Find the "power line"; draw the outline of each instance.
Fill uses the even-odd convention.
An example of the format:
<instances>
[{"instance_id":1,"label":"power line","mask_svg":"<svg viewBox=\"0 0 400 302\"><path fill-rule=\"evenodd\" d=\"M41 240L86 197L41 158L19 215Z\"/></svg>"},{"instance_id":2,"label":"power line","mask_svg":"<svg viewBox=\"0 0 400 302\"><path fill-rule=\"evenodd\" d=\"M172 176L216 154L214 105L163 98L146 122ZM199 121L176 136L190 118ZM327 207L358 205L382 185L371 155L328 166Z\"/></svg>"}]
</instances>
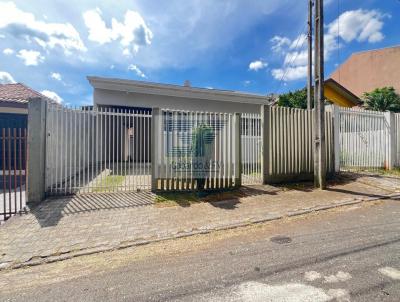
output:
<instances>
[{"instance_id":1,"label":"power line","mask_svg":"<svg viewBox=\"0 0 400 302\"><path fill-rule=\"evenodd\" d=\"M306 32L307 26L307 21L306 24L300 32L297 37L297 39L295 47L292 49L296 50L293 55L293 53L289 54L291 55L289 62L286 67L285 70L285 71L279 81L279 86L275 93L277 93L279 92L282 86L284 80L289 70L289 68L291 68L293 63L298 56L300 52L298 51L297 51L299 48L299 42L302 40L302 44L300 46L301 49L304 45L305 40L306 42L307 36L307 30ZM303 38L301 40L299 37Z\"/></svg>"}]
</instances>

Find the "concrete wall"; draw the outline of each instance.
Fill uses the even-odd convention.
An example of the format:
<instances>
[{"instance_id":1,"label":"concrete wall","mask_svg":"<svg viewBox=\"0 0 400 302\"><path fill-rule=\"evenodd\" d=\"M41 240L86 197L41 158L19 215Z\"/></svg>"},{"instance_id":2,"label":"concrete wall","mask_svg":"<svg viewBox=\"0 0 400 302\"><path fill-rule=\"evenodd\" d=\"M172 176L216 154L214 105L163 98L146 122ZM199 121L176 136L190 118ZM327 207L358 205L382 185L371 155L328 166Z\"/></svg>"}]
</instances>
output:
<instances>
[{"instance_id":1,"label":"concrete wall","mask_svg":"<svg viewBox=\"0 0 400 302\"><path fill-rule=\"evenodd\" d=\"M196 111L219 112L234 113L236 112L245 113L260 113L260 104L249 104L233 102L220 101L174 97L135 93L129 92L130 93L99 89L94 89L94 105L101 105L124 106L132 107L151 108L160 107L158 108Z\"/></svg>"},{"instance_id":2,"label":"concrete wall","mask_svg":"<svg viewBox=\"0 0 400 302\"><path fill-rule=\"evenodd\" d=\"M369 92L377 88L381 88L387 86L393 86L399 94L400 92L400 78L399 74L400 66L400 47L394 47L374 51L370 51L354 54L331 75L332 78L358 96L361 97L365 92Z\"/></svg>"}]
</instances>

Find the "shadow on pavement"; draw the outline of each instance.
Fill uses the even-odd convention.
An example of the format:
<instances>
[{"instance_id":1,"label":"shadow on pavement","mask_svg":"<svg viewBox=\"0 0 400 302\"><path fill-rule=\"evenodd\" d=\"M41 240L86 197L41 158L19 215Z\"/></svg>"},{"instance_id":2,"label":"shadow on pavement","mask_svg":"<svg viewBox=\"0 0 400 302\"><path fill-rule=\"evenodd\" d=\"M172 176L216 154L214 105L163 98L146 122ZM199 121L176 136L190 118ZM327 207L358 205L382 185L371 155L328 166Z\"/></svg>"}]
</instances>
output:
<instances>
[{"instance_id":1,"label":"shadow on pavement","mask_svg":"<svg viewBox=\"0 0 400 302\"><path fill-rule=\"evenodd\" d=\"M40 204L33 207L30 211L38 221L41 227L47 227L57 225L61 218L65 216L108 210L121 210L129 208L153 205L154 203L154 195L150 192L131 192L129 193L109 193L80 195L76 195L59 198L53 197L46 200Z\"/></svg>"},{"instance_id":2,"label":"shadow on pavement","mask_svg":"<svg viewBox=\"0 0 400 302\"><path fill-rule=\"evenodd\" d=\"M267 185L255 185L253 186L244 186L237 189L216 191L186 192L169 192L157 193L156 198L156 203L160 205L188 207L194 204L205 202L210 204L215 207L226 210L232 210L236 209L238 204L240 204L240 199L242 198L266 195L267 196L275 195L282 189Z\"/></svg>"}]
</instances>

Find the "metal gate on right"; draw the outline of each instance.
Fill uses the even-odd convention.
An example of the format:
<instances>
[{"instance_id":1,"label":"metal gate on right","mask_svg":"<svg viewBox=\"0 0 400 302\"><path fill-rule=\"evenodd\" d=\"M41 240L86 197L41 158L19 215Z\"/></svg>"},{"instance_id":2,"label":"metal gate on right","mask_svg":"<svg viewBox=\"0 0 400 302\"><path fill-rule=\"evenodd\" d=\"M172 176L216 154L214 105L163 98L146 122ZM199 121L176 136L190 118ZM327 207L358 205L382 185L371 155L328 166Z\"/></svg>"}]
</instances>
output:
<instances>
[{"instance_id":1,"label":"metal gate on right","mask_svg":"<svg viewBox=\"0 0 400 302\"><path fill-rule=\"evenodd\" d=\"M370 111L355 109L340 108L340 113L339 117L340 121L339 135L340 153L340 168L342 171L351 170L363 170L388 168L388 139L389 131L384 112Z\"/></svg>"}]
</instances>

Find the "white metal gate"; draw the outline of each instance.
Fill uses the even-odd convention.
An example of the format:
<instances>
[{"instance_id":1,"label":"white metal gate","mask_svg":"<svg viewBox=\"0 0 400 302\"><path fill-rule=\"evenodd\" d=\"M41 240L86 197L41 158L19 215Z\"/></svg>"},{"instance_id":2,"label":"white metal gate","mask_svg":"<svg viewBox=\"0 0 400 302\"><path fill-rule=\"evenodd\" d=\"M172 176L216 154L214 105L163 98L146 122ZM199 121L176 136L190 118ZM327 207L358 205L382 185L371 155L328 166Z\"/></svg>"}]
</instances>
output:
<instances>
[{"instance_id":1,"label":"white metal gate","mask_svg":"<svg viewBox=\"0 0 400 302\"><path fill-rule=\"evenodd\" d=\"M358 170L386 168L388 163L388 149L387 145L389 132L385 114L381 112L352 109L340 108L340 128L339 133L340 155L340 166L341 170Z\"/></svg>"},{"instance_id":2,"label":"white metal gate","mask_svg":"<svg viewBox=\"0 0 400 302\"><path fill-rule=\"evenodd\" d=\"M151 188L151 113L147 110L88 109L71 109L59 105L49 104L46 122L47 133L46 148L46 191L48 195L63 194L113 192L146 190Z\"/></svg>"},{"instance_id":3,"label":"white metal gate","mask_svg":"<svg viewBox=\"0 0 400 302\"><path fill-rule=\"evenodd\" d=\"M160 191L216 189L230 188L239 185L238 170L239 172L238 145L239 136L235 135L239 125L238 115L226 113L216 113L173 110L161 109L160 114L160 128L155 139L159 141L159 149L156 157L157 169L155 189Z\"/></svg>"},{"instance_id":4,"label":"white metal gate","mask_svg":"<svg viewBox=\"0 0 400 302\"><path fill-rule=\"evenodd\" d=\"M241 114L241 151L242 173L242 184L247 185L262 184L262 169L261 165L262 149L261 124L261 118L260 114Z\"/></svg>"}]
</instances>

